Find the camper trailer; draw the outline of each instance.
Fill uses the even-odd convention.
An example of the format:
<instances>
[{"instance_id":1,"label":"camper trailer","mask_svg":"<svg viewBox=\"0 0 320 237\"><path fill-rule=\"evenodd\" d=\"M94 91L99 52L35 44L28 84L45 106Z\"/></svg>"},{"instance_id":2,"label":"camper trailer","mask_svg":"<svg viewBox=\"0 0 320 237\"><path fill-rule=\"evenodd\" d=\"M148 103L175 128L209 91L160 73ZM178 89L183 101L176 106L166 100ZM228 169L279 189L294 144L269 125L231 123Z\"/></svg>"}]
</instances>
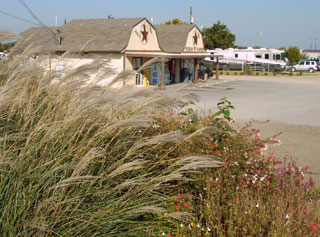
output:
<instances>
[{"instance_id":1,"label":"camper trailer","mask_svg":"<svg viewBox=\"0 0 320 237\"><path fill-rule=\"evenodd\" d=\"M222 70L243 70L248 64L256 71L277 71L284 70L286 65L287 60L285 57L285 51L283 50L262 48L258 49L253 49L251 46L246 49L240 49L230 48L225 50L218 48L214 50L207 50L208 57L204 59L208 62L215 62L216 59L214 59L209 55L214 55L216 54L221 55L224 57L218 62Z\"/></svg>"}]
</instances>

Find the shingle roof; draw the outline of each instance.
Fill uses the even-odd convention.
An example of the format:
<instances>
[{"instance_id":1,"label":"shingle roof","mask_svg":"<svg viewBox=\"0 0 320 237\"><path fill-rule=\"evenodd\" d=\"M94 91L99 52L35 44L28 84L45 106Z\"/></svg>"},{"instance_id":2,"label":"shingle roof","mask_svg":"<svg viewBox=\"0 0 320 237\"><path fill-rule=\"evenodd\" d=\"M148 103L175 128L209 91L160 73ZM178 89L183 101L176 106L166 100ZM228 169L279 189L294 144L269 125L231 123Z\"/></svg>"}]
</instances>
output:
<instances>
[{"instance_id":1,"label":"shingle roof","mask_svg":"<svg viewBox=\"0 0 320 237\"><path fill-rule=\"evenodd\" d=\"M160 45L160 46L165 52L172 53L180 53L184 50L188 36L188 33L196 26L194 25L156 25L155 27L156 29Z\"/></svg>"},{"instance_id":2,"label":"shingle roof","mask_svg":"<svg viewBox=\"0 0 320 237\"><path fill-rule=\"evenodd\" d=\"M57 47L56 41L53 35L53 33L57 33L57 31L58 27L48 27L47 31L44 28L38 27L33 27L21 33L17 42L13 49L11 50L11 54L15 54L14 55L23 53L23 52L27 47L32 48L38 47L37 48L35 53L42 54L48 53L50 52L54 52L56 47ZM48 30L53 31L49 33ZM57 40L57 36L56 34L56 38Z\"/></svg>"},{"instance_id":3,"label":"shingle roof","mask_svg":"<svg viewBox=\"0 0 320 237\"><path fill-rule=\"evenodd\" d=\"M133 27L140 22L146 18L122 18L120 19L92 19L74 20L68 23L61 28L62 32L63 40L61 45L60 50L73 50L78 51L84 47L85 51L104 51L108 52L112 51L119 52L127 46Z\"/></svg>"},{"instance_id":4,"label":"shingle roof","mask_svg":"<svg viewBox=\"0 0 320 237\"><path fill-rule=\"evenodd\" d=\"M320 50L313 50L309 49L306 49L302 50L302 52L309 53L320 53Z\"/></svg>"}]
</instances>

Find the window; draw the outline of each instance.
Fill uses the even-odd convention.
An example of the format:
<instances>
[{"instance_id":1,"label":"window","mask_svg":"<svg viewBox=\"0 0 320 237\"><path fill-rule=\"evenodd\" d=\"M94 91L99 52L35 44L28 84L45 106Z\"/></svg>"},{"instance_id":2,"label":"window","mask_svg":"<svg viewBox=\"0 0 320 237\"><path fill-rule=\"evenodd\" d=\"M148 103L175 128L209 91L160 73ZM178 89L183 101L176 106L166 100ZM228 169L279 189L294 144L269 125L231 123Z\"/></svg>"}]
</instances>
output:
<instances>
[{"instance_id":1,"label":"window","mask_svg":"<svg viewBox=\"0 0 320 237\"><path fill-rule=\"evenodd\" d=\"M311 62L311 65L315 65L315 62Z\"/></svg>"},{"instance_id":2,"label":"window","mask_svg":"<svg viewBox=\"0 0 320 237\"><path fill-rule=\"evenodd\" d=\"M142 58L140 58L134 57L133 60L133 69L135 70L139 69L142 65Z\"/></svg>"},{"instance_id":3,"label":"window","mask_svg":"<svg viewBox=\"0 0 320 237\"><path fill-rule=\"evenodd\" d=\"M262 55L256 55L256 58L262 58Z\"/></svg>"},{"instance_id":4,"label":"window","mask_svg":"<svg viewBox=\"0 0 320 237\"><path fill-rule=\"evenodd\" d=\"M235 58L238 58L238 54L235 54Z\"/></svg>"},{"instance_id":5,"label":"window","mask_svg":"<svg viewBox=\"0 0 320 237\"><path fill-rule=\"evenodd\" d=\"M310 62L306 62L306 65L310 65Z\"/></svg>"},{"instance_id":6,"label":"window","mask_svg":"<svg viewBox=\"0 0 320 237\"><path fill-rule=\"evenodd\" d=\"M304 65L304 62L300 62L299 65Z\"/></svg>"},{"instance_id":7,"label":"window","mask_svg":"<svg viewBox=\"0 0 320 237\"><path fill-rule=\"evenodd\" d=\"M269 59L269 54L265 54L265 59Z\"/></svg>"},{"instance_id":8,"label":"window","mask_svg":"<svg viewBox=\"0 0 320 237\"><path fill-rule=\"evenodd\" d=\"M280 54L277 54L276 56L276 60L280 60L281 58Z\"/></svg>"}]
</instances>

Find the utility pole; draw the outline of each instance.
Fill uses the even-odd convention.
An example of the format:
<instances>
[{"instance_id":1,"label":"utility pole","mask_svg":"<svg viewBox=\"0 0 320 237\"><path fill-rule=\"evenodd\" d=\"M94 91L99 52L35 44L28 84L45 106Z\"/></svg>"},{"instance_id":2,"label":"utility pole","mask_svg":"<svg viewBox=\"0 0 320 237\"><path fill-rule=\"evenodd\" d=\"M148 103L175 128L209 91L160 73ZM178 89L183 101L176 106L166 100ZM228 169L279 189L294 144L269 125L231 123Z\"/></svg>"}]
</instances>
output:
<instances>
[{"instance_id":1,"label":"utility pole","mask_svg":"<svg viewBox=\"0 0 320 237\"><path fill-rule=\"evenodd\" d=\"M318 41L316 37L315 42L315 50L317 50L317 43Z\"/></svg>"},{"instance_id":2,"label":"utility pole","mask_svg":"<svg viewBox=\"0 0 320 237\"><path fill-rule=\"evenodd\" d=\"M312 41L310 37L309 41L310 45L310 51L312 48Z\"/></svg>"}]
</instances>

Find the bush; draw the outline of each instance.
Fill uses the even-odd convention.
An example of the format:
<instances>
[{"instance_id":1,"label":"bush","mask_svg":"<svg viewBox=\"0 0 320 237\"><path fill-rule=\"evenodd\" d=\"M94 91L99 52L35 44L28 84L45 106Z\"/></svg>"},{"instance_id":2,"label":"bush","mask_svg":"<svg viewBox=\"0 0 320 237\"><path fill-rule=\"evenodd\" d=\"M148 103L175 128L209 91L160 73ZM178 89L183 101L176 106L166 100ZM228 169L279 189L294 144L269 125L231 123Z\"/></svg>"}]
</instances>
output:
<instances>
[{"instance_id":1,"label":"bush","mask_svg":"<svg viewBox=\"0 0 320 237\"><path fill-rule=\"evenodd\" d=\"M303 75L303 72L301 70L298 75L301 76Z\"/></svg>"},{"instance_id":2,"label":"bush","mask_svg":"<svg viewBox=\"0 0 320 237\"><path fill-rule=\"evenodd\" d=\"M239 73L238 72L234 72L234 75L238 75Z\"/></svg>"},{"instance_id":3,"label":"bush","mask_svg":"<svg viewBox=\"0 0 320 237\"><path fill-rule=\"evenodd\" d=\"M246 75L253 75L253 70L251 66L249 65L247 65L244 72Z\"/></svg>"},{"instance_id":4,"label":"bush","mask_svg":"<svg viewBox=\"0 0 320 237\"><path fill-rule=\"evenodd\" d=\"M230 75L230 72L228 71L227 70L226 75Z\"/></svg>"},{"instance_id":5,"label":"bush","mask_svg":"<svg viewBox=\"0 0 320 237\"><path fill-rule=\"evenodd\" d=\"M223 71L219 71L219 75L223 75L225 73Z\"/></svg>"},{"instance_id":6,"label":"bush","mask_svg":"<svg viewBox=\"0 0 320 237\"><path fill-rule=\"evenodd\" d=\"M273 76L277 76L277 72L273 72Z\"/></svg>"},{"instance_id":7,"label":"bush","mask_svg":"<svg viewBox=\"0 0 320 237\"><path fill-rule=\"evenodd\" d=\"M289 76L293 76L293 72L291 70L289 73Z\"/></svg>"},{"instance_id":8,"label":"bush","mask_svg":"<svg viewBox=\"0 0 320 237\"><path fill-rule=\"evenodd\" d=\"M256 72L255 75L258 76L261 74L258 72Z\"/></svg>"},{"instance_id":9,"label":"bush","mask_svg":"<svg viewBox=\"0 0 320 237\"><path fill-rule=\"evenodd\" d=\"M268 76L268 73L266 72L263 74L266 76Z\"/></svg>"}]
</instances>

